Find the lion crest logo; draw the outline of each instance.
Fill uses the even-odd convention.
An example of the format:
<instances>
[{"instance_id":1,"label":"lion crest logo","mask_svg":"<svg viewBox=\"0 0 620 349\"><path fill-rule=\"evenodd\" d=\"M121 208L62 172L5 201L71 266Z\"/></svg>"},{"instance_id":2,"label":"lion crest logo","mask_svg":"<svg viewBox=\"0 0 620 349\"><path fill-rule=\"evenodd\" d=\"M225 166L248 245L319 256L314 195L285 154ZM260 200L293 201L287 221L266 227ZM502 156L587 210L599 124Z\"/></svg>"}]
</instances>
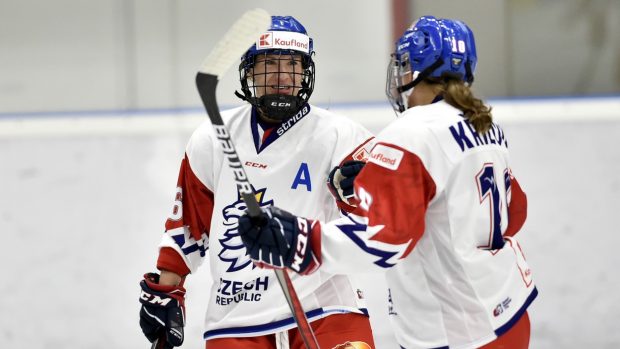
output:
<instances>
[{"instance_id":1,"label":"lion crest logo","mask_svg":"<svg viewBox=\"0 0 620 349\"><path fill-rule=\"evenodd\" d=\"M239 235L238 230L238 219L244 214L247 207L239 194L237 200L230 205L224 207L222 211L225 230L222 236L218 239L222 247L222 249L218 255L221 261L228 264L227 272L233 272L241 270L247 267L255 268ZM261 207L272 206L273 200L265 201L265 196L266 188L254 190L257 201Z\"/></svg>"}]
</instances>

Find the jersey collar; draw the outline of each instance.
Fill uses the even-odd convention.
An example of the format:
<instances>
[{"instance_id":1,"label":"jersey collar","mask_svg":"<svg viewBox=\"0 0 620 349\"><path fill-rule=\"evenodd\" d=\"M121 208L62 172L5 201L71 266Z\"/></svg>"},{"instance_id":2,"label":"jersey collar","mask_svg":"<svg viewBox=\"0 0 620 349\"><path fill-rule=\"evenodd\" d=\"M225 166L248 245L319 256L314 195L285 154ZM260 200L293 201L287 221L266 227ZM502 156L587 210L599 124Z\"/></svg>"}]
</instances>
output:
<instances>
[{"instance_id":1,"label":"jersey collar","mask_svg":"<svg viewBox=\"0 0 620 349\"><path fill-rule=\"evenodd\" d=\"M257 154L266 148L294 126L309 113L311 108L309 104L305 104L298 113L279 123L267 123L261 120L258 116L258 112L256 108L252 106L251 115L251 129L254 143Z\"/></svg>"}]
</instances>

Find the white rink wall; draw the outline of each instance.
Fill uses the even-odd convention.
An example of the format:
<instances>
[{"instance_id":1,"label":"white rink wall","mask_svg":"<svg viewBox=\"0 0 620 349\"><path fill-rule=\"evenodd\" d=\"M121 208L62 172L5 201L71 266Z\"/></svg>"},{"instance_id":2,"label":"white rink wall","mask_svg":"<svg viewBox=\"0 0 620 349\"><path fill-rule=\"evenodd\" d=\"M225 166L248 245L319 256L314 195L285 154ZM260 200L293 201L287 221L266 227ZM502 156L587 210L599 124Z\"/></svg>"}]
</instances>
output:
<instances>
[{"instance_id":1,"label":"white rink wall","mask_svg":"<svg viewBox=\"0 0 620 349\"><path fill-rule=\"evenodd\" d=\"M157 246L174 192L178 166L186 142L193 129L206 118L200 109L131 113L0 115L0 264L5 268L0 290L0 348L148 348L138 326L138 282L144 272L154 270ZM493 100L496 118L506 131L513 160L513 170L529 197L529 218L519 236L541 294L530 309L533 349L570 348L620 348L620 334L617 329L620 312L620 281L614 267L620 264L620 255L614 247L620 242L615 216L620 209L620 98ZM188 322L185 349L205 348L201 339L205 301L208 291L208 268L204 268L188 282ZM384 301L385 292L375 277L365 280L379 348L396 348L388 323ZM335 110L361 121L375 133L395 116L386 104L332 105Z\"/></svg>"}]
</instances>

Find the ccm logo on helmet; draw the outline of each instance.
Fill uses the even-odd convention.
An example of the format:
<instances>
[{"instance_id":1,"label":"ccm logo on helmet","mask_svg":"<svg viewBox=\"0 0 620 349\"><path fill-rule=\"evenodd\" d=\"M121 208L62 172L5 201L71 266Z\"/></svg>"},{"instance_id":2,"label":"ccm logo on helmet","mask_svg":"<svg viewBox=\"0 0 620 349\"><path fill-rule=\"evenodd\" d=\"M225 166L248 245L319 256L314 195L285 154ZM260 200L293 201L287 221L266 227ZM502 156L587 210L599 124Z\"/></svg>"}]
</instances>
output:
<instances>
[{"instance_id":1,"label":"ccm logo on helmet","mask_svg":"<svg viewBox=\"0 0 620 349\"><path fill-rule=\"evenodd\" d=\"M305 257L306 246L308 237L308 229L307 220L303 219L297 218L298 226L300 233L298 236L296 249L293 262L292 261L291 269L299 272L301 264Z\"/></svg>"},{"instance_id":2,"label":"ccm logo on helmet","mask_svg":"<svg viewBox=\"0 0 620 349\"><path fill-rule=\"evenodd\" d=\"M373 149L368 160L368 161L391 170L396 170L399 166L401 161L404 154L401 150L389 147L385 145L381 144L377 144Z\"/></svg>"},{"instance_id":3,"label":"ccm logo on helmet","mask_svg":"<svg viewBox=\"0 0 620 349\"><path fill-rule=\"evenodd\" d=\"M171 300L171 298L162 299L162 298L156 295L153 295L142 290L141 293L140 297L143 301L157 305L166 306Z\"/></svg>"}]
</instances>

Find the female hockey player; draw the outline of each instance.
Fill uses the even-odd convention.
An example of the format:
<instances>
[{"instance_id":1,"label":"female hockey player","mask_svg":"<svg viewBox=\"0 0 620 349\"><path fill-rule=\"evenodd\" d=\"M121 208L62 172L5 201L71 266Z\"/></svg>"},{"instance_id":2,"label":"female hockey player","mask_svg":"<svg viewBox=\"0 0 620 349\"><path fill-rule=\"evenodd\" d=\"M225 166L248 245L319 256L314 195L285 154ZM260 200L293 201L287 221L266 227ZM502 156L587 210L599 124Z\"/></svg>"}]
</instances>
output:
<instances>
[{"instance_id":1,"label":"female hockey player","mask_svg":"<svg viewBox=\"0 0 620 349\"><path fill-rule=\"evenodd\" d=\"M213 281L206 316L204 338L208 349L244 348L249 349L302 348L303 343L273 271L255 268L238 234L238 219L245 211L245 205L238 194L233 172L228 166L211 124L207 121L195 131L188 143L180 171L174 207L166 223L157 263L161 276L150 272L141 283L142 291L141 328L150 341L163 337L168 348L181 345L183 339L184 295L183 281L186 275L194 272L208 257ZM331 169L345 161L366 159L373 136L359 124L307 103L314 89L315 73L313 43L302 24L292 17L273 16L271 26L242 57L239 68L241 92L235 93L248 104L221 113L261 206L279 205L298 215L330 220L340 216L340 209L352 210L345 197L337 197L337 203L325 183ZM293 283L321 348L333 348L346 342L357 343L359 348L375 347L362 293L348 276L319 271L308 276L293 275Z\"/></svg>"},{"instance_id":2,"label":"female hockey player","mask_svg":"<svg viewBox=\"0 0 620 349\"><path fill-rule=\"evenodd\" d=\"M400 117L378 135L368 162L355 180L355 194L360 203L355 215L325 223L292 215L276 208L267 209L260 220L241 217L239 230L252 258L270 267L287 267L303 274L317 269L334 273L385 270L390 289L389 308L393 328L401 348L500 348L523 349L529 346L530 326L526 309L538 294L515 234L521 228L526 216L526 198L511 171L506 137L502 129L492 121L491 110L469 90L477 61L474 37L469 27L461 21L426 16L419 19L397 42L388 74L388 97Z\"/></svg>"}]
</instances>

